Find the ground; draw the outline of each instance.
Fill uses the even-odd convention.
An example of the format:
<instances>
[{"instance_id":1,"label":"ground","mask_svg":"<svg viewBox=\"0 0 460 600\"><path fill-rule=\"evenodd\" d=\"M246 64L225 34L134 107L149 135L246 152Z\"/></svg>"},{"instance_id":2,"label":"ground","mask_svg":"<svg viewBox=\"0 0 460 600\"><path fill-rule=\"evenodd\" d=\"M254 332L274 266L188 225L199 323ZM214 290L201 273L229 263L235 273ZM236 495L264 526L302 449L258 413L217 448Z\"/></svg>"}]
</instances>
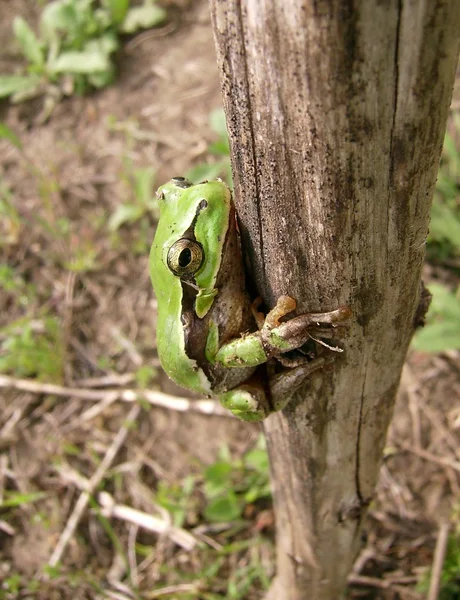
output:
<instances>
[{"instance_id":1,"label":"ground","mask_svg":"<svg viewBox=\"0 0 460 600\"><path fill-rule=\"evenodd\" d=\"M44 361L40 379L27 364L18 365L8 389L5 384L0 399L0 500L6 501L0 514L0 598L218 598L262 598L266 579L254 575L244 595L231 595L227 584L233 573L257 562L270 580L273 574L273 516L266 500L245 507L246 525L233 523L233 550L217 554L231 542L224 526L202 523L203 492L200 486L187 508L183 527L203 536L205 549L177 547L170 539L100 513L100 489L111 494L116 503L167 519L168 514L152 493L162 483L178 491L191 473L203 485L203 467L215 464L220 449L227 444L234 461L256 445L261 430L257 425L243 425L232 418L130 403L126 389L147 387L183 397L185 393L161 376L154 346L155 302L147 271L148 252L157 216L145 210L134 222L116 227L111 220L120 205L140 203L135 181L146 181L153 186L210 159L207 146L217 138L209 126L209 115L221 102L207 2L170 2L165 26L131 37L118 57L119 75L115 85L88 96L63 99L47 121L42 119L42 98L18 105L0 104L0 118L20 136L23 151L0 139L2 199L8 198L9 213L3 205L2 262L11 268L0 298L1 341L8 336L33 353L35 340L44 340L38 351ZM431 564L439 529L449 520L459 494L460 369L458 353L429 356L411 351L405 368L377 490L363 533L363 550L350 577L349 598L422 599L417 583ZM11 35L12 18L21 13L33 24L39 9L33 0L2 2L0 72L12 72L20 62ZM84 502L67 545L58 553L60 536L71 520L78 502ZM44 379L84 393L52 394L42 385ZM21 379L35 380L36 388L21 388ZM53 555L59 558L55 567L46 567ZM84 505L86 489L94 492Z\"/></svg>"}]
</instances>

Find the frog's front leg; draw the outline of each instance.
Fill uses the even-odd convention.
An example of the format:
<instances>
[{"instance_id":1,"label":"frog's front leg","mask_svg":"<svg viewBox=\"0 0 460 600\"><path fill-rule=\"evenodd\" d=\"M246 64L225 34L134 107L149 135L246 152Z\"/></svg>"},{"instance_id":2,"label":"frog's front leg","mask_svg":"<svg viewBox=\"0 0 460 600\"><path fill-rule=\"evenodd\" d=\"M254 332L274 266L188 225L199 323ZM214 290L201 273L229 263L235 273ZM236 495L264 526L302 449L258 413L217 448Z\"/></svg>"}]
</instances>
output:
<instances>
[{"instance_id":1,"label":"frog's front leg","mask_svg":"<svg viewBox=\"0 0 460 600\"><path fill-rule=\"evenodd\" d=\"M274 358L280 358L284 353L300 348L311 338L311 333L321 336L321 330L324 325L331 327L342 325L349 319L351 313L349 307L342 307L330 312L304 314L281 323L282 318L297 307L294 299L284 295L278 301L276 305L268 314L263 323L258 319L260 330L229 342L212 354L214 361L228 368L234 368L260 365ZM267 417L270 413L283 409L287 404L292 396L310 374L334 360L333 356L322 356L314 358L298 360L293 368L287 369L269 378L267 394L261 382L254 378L219 396L222 404L243 420L258 421ZM326 345L329 349L340 351L340 349ZM329 331L323 328L325 334Z\"/></svg>"},{"instance_id":2,"label":"frog's front leg","mask_svg":"<svg viewBox=\"0 0 460 600\"><path fill-rule=\"evenodd\" d=\"M274 356L299 348L311 338L310 332L314 331L316 335L321 335L321 326L337 327L349 320L351 313L349 307L343 306L333 311L318 313L306 313L283 322L279 319L295 309L296 303L294 299L288 296L281 296L276 305L268 314L261 330L262 340L265 348ZM325 336L330 337L328 332L324 329Z\"/></svg>"},{"instance_id":3,"label":"frog's front leg","mask_svg":"<svg viewBox=\"0 0 460 600\"><path fill-rule=\"evenodd\" d=\"M226 367L257 366L264 363L271 358L301 347L311 338L310 334L313 330L316 335L321 335L318 331L321 325L336 326L343 324L348 320L351 314L350 309L344 306L332 311L321 313L307 313L283 322L279 320L295 309L296 301L288 296L281 296L276 305L268 314L261 329L255 332L233 340L223 345L220 349L211 348L210 355L214 361L219 363Z\"/></svg>"}]
</instances>

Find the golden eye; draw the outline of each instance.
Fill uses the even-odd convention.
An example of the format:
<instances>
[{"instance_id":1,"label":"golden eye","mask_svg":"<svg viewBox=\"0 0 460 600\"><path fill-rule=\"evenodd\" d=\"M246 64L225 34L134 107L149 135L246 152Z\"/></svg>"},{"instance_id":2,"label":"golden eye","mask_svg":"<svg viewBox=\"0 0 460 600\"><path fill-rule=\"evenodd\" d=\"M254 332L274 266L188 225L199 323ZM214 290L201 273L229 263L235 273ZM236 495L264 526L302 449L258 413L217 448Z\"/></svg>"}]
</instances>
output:
<instances>
[{"instance_id":1,"label":"golden eye","mask_svg":"<svg viewBox=\"0 0 460 600\"><path fill-rule=\"evenodd\" d=\"M169 249L167 257L167 263L169 268L173 273L175 275L182 278L189 278L197 272L203 263L204 255L203 250L200 244L192 240L183 238L174 243Z\"/></svg>"}]
</instances>

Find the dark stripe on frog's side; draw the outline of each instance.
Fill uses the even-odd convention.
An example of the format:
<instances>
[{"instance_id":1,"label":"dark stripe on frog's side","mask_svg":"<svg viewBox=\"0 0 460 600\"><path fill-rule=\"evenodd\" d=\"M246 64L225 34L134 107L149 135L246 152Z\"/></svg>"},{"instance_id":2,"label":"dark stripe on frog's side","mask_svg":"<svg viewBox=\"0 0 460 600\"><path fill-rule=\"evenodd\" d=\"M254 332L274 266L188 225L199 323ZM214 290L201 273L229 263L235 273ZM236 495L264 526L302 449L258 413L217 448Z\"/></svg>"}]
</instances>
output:
<instances>
[{"instance_id":1,"label":"dark stripe on frog's side","mask_svg":"<svg viewBox=\"0 0 460 600\"><path fill-rule=\"evenodd\" d=\"M222 259L215 286L219 291L214 300L211 308L204 318L200 319L195 315L194 300L198 292L186 281L182 281L182 297L184 336L186 353L188 357L197 361L198 365L202 368L211 384L211 388L217 392L232 388L249 377L255 369L240 367L236 369L230 369L217 364L211 364L206 360L205 353L206 344L211 320L218 325L219 339L219 346L227 342L245 332L254 331L256 327L251 310L251 303L245 288L245 277L239 236L236 226L236 220L234 208L232 207L228 229L222 247Z\"/></svg>"},{"instance_id":2,"label":"dark stripe on frog's side","mask_svg":"<svg viewBox=\"0 0 460 600\"><path fill-rule=\"evenodd\" d=\"M209 381L213 382L213 374L205 358L205 351L207 338L209 317L205 316L202 320L196 316L195 307L195 302L198 292L198 288L195 277L192 276L188 279L181 278L182 296L182 314L181 319L184 333L185 349L186 355L197 362L198 366L202 368L206 375ZM197 241L194 231L196 222L201 212L207 208L208 204L206 199L202 199L198 205L195 216L190 226L184 233L182 238Z\"/></svg>"}]
</instances>

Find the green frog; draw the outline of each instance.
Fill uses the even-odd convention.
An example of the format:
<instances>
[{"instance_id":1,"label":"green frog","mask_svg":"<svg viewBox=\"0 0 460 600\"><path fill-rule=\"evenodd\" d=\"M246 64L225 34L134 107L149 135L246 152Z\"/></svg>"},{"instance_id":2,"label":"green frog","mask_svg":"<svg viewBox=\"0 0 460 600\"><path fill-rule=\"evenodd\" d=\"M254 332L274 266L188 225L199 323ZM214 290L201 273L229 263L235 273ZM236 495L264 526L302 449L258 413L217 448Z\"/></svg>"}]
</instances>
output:
<instances>
[{"instance_id":1,"label":"green frog","mask_svg":"<svg viewBox=\"0 0 460 600\"><path fill-rule=\"evenodd\" d=\"M330 337L331 328L344 324L350 318L350 310L345 305L329 312L304 314L285 320L286 315L296 310L296 301L289 296L281 296L274 307L266 316L258 311L258 301L253 302L246 288L246 279L236 213L230 189L221 179L194 184L180 176L159 187L157 194L160 208L160 217L150 254L149 269L158 304L157 331L157 349L162 366L169 377L179 385L202 394L218 396L223 405L239 418L248 421L258 421L285 407L294 393L310 374L333 360L332 351L316 357L309 353L292 356L293 352L300 349L316 335L325 338ZM267 363L269 377L261 377L259 366ZM317 340L332 350L341 351Z\"/></svg>"}]
</instances>

